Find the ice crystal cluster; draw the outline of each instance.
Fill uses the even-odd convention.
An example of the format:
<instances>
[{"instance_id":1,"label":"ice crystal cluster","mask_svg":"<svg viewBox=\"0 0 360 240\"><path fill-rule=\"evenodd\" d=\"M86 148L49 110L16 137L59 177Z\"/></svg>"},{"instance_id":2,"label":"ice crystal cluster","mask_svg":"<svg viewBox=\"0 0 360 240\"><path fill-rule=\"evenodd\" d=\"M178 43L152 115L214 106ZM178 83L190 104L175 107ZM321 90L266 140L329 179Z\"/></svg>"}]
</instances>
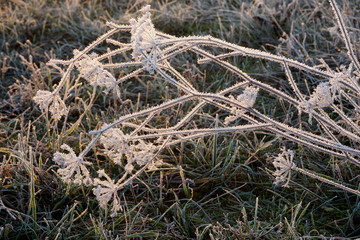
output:
<instances>
[{"instance_id":1,"label":"ice crystal cluster","mask_svg":"<svg viewBox=\"0 0 360 240\"><path fill-rule=\"evenodd\" d=\"M65 144L61 145L61 149L68 151L70 153L65 153L55 152L53 161L60 166L58 172L64 182L69 183L73 182L76 184L88 186L92 184L92 181L89 170L86 168L92 163L84 161L82 157L78 157L75 153L72 148Z\"/></svg>"},{"instance_id":2,"label":"ice crystal cluster","mask_svg":"<svg viewBox=\"0 0 360 240\"><path fill-rule=\"evenodd\" d=\"M283 149L281 153L274 158L273 164L276 169L273 174L275 178L274 184L281 185L285 186L283 187L288 187L289 181L290 181L291 171L295 166L294 162L293 164L294 152L291 150L287 150Z\"/></svg>"},{"instance_id":3,"label":"ice crystal cluster","mask_svg":"<svg viewBox=\"0 0 360 240\"><path fill-rule=\"evenodd\" d=\"M41 110L45 112L49 111L52 115L52 118L56 121L60 120L62 116L67 116L68 112L68 108L65 104L64 100L62 100L59 94L55 92L53 93L48 91L40 90L39 90L34 98L34 100L39 106Z\"/></svg>"},{"instance_id":4,"label":"ice crystal cluster","mask_svg":"<svg viewBox=\"0 0 360 240\"><path fill-rule=\"evenodd\" d=\"M117 82L114 76L108 71L104 69L102 63L96 60L97 54L93 53L89 55L84 55L84 57L78 60L75 64L80 73L80 76L89 82L90 85L96 87L103 87L105 88L104 92L107 94L112 90L116 92L118 91L118 87ZM79 51L75 49L74 53L75 55L79 53Z\"/></svg>"},{"instance_id":5,"label":"ice crystal cluster","mask_svg":"<svg viewBox=\"0 0 360 240\"><path fill-rule=\"evenodd\" d=\"M131 19L129 25L119 25L108 22L109 30L84 49L74 50L74 56L69 60L52 60L48 63L59 71L63 76L52 92L43 90L38 92L34 99L42 111L51 113L51 117L55 123L66 117L71 109L70 96L74 95L77 89L90 86L96 91L100 88L109 98L111 93L123 102L140 100L122 99L123 82L143 83L150 78L154 81L161 81L170 89L174 89L165 98L155 93L151 96L159 96L159 100L141 104L134 104L135 107L109 123L99 123L97 128L89 132L91 139L80 153L76 154L70 146L63 144L60 151L55 153L53 159L58 166L59 177L65 182L93 187L93 192L101 208L109 208L113 217L122 209L120 196L123 191L145 171L149 170L156 171L163 163L160 153L166 148L184 142L214 134L233 134L246 131L256 131L267 132L271 137L287 139L296 144L329 154L340 161L351 161L356 167L360 167L360 129L359 125L360 107L360 87L359 83L360 65L353 50L347 31L335 1L330 2L336 16L339 28L344 38L350 64L339 69L333 69L307 65L298 61L269 53L236 45L211 36L196 36L176 37L157 31L151 19L150 6L143 7L137 19ZM180 55L189 53L197 57L195 64L210 64L217 65L234 76L232 85L214 92L197 90L197 85L176 65L177 61L172 61ZM231 59L238 56L260 59L278 64L282 67L289 86L279 89L269 83L258 80L231 63ZM290 185L291 171L295 171L328 183L333 184L317 175L296 166L293 150L284 150L273 158L275 184ZM296 113L299 118L313 120L307 129L294 121L269 117L269 111L259 95L278 99L282 103L286 103L288 109ZM96 169L99 164L93 165L90 161L95 153L102 153L118 170L116 176L108 169ZM306 73L319 81L306 92L298 87L301 79L295 79L293 71ZM178 112L185 112L175 121L166 121L168 115L174 108ZM204 116L202 110L209 105L216 111L207 114L208 121L198 121L198 117ZM335 182L333 185L358 195L358 192ZM101 44L108 44L108 49L105 53L94 49ZM120 42L117 37L119 33L123 36L127 34L129 41ZM217 49L217 54L212 52L212 48ZM286 116L286 112L276 116ZM201 126L205 122L209 125Z\"/></svg>"},{"instance_id":6,"label":"ice crystal cluster","mask_svg":"<svg viewBox=\"0 0 360 240\"><path fill-rule=\"evenodd\" d=\"M236 97L236 100L233 96L229 96L232 100L236 101L241 105L246 108L252 108L255 103L259 88L249 86L245 88L244 92ZM227 125L239 118L243 115L244 111L243 109L240 109L236 107L232 107L231 113L233 114L225 118L224 123L226 125Z\"/></svg>"}]
</instances>

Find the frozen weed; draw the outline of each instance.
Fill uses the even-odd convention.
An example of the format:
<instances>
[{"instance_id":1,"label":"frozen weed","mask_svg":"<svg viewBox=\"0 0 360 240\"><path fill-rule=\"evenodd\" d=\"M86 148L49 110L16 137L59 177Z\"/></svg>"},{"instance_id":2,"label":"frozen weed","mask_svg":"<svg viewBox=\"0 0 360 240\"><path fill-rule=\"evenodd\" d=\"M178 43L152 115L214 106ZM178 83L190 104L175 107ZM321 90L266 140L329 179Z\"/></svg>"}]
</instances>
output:
<instances>
[{"instance_id":1,"label":"frozen weed","mask_svg":"<svg viewBox=\"0 0 360 240\"><path fill-rule=\"evenodd\" d=\"M141 78L145 73L154 79L162 79L164 83L174 88L177 95L171 96L161 103L143 107L132 112L118 117L114 122L105 124L101 128L88 132L94 137L78 155L66 144L61 147L70 153L55 153L54 160L60 167L58 171L63 181L93 186L95 195L102 209L111 204L111 216L115 216L122 209L119 192L145 171L157 169L163 163L158 154L166 147L212 134L262 130L341 159L351 161L355 166L360 167L360 151L359 147L360 137L359 117L360 87L359 83L360 65L355 54L343 20L335 1L330 2L336 16L348 53L351 64L339 70L332 70L327 66L323 68L302 63L296 60L258 50L236 45L211 36L199 36L175 37L155 30L151 20L150 5L140 11L142 15L137 19L132 19L129 25L119 25L109 22L110 30L82 50L75 50L73 58L69 60L52 60L48 63L61 71L62 78L53 91L39 91L34 99L42 111L50 111L54 120L58 121L68 113L65 96L70 95L78 85L69 88L70 76L77 75L94 88L101 88L107 94L111 91L121 99L119 84L134 78ZM214 92L199 91L174 65L175 59L186 52L196 53L198 64L215 64L236 76L239 80L230 87ZM269 61L281 65L285 73L291 93L276 88L267 83L255 79L227 60L235 56L244 56ZM283 119L274 119L264 113L258 108L257 97L263 94L269 94L286 103L297 112L299 117L305 116L311 124L320 128L322 132L314 132L299 125L291 125ZM293 150L285 150L273 159L275 183L289 186L291 171L296 171L360 196L360 192L319 176L296 166ZM92 148L102 146L108 158L122 170L122 175L114 178L101 169L96 173L87 168L92 164L83 160L89 153ZM208 126L194 129L192 123L200 110L209 105L227 113L219 117L213 111L213 117L218 122L212 128ZM173 125L154 123L158 115L166 115L167 110L183 106L191 102L186 114ZM302 92L293 76L293 71L301 72L321 79L308 95ZM130 42L121 42L116 39L119 32L131 32ZM95 53L95 47L106 42L110 50L104 53ZM211 49L221 49L223 53L212 53ZM239 91L243 93L234 97Z\"/></svg>"}]
</instances>

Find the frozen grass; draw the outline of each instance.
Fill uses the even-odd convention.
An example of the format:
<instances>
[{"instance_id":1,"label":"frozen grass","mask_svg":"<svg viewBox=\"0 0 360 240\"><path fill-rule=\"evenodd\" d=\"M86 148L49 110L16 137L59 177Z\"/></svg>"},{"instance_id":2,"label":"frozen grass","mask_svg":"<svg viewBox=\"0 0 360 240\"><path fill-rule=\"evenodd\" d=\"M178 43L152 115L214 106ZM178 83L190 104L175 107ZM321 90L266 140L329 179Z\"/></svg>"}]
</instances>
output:
<instances>
[{"instance_id":1,"label":"frozen grass","mask_svg":"<svg viewBox=\"0 0 360 240\"><path fill-rule=\"evenodd\" d=\"M74 1L36 1L30 2L14 1L2 3L1 42L1 126L0 152L3 156L0 171L0 217L0 236L10 239L117 239L157 238L162 239L278 239L307 238L360 237L359 200L352 195L303 176L293 176L289 189L274 188L267 168L272 168L268 158L280 152L280 146L286 145L297 150L297 164L328 176L359 186L359 169L352 168L349 162L315 152L301 145L294 145L280 138L260 132L208 137L167 149L160 158L172 165L159 171L145 172L120 196L126 207L117 217L111 218L110 213L100 210L91 189L63 184L56 174L52 159L53 154L64 141L79 153L91 139L85 133L96 128L98 123L111 122L118 116L171 96L173 89L163 86L160 81L149 84L145 76L123 86L122 99L139 100L133 102L107 98L104 94L91 88L76 92L68 120L54 127L49 116L41 115L31 100L37 90L50 88L60 80L45 64L48 58L70 59L73 49L85 46L106 30L104 23L108 20L124 24L145 3L135 2L125 6L112 1L104 3L93 1L80 2ZM161 31L179 36L194 34L203 35L210 34L234 43L288 56L309 64L320 64L311 59L323 58L332 68L348 63L346 52L339 33L333 30L333 14L327 2L295 0L285 4L276 1L236 2L230 3L207 0L188 3L184 1L153 3L155 26ZM212 91L229 87L235 80L218 68L199 69L187 58L177 58L177 64L183 68L198 89ZM251 75L280 88L286 79L274 65L242 57L232 62ZM358 6L345 1L340 6L347 15L355 47L359 43ZM277 116L273 108L290 108L285 104L268 95L262 100L264 112L276 119L296 121L291 114ZM102 152L92 152L91 159L97 166L108 170L114 175L118 174L112 163L106 160ZM167 119L160 119L159 122L173 122L184 114L180 108L169 110ZM204 109L199 119L203 125L214 121L208 114L212 109ZM307 76L309 80L302 90L312 87L318 79ZM91 101L95 108L84 112Z\"/></svg>"}]
</instances>

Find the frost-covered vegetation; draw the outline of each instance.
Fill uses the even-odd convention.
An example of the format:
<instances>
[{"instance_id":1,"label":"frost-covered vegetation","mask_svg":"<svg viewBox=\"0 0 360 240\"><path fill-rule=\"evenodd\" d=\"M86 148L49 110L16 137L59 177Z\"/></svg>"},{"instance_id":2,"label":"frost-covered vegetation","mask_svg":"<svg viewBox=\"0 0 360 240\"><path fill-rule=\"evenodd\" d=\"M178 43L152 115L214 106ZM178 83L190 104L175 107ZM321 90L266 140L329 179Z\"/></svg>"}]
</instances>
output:
<instances>
[{"instance_id":1,"label":"frost-covered vegetation","mask_svg":"<svg viewBox=\"0 0 360 240\"><path fill-rule=\"evenodd\" d=\"M65 53L43 52L48 60L40 66L34 62L33 42L27 40L24 46L28 53L16 53L9 65L10 47L19 36L10 31L18 26L15 21L4 24L3 78L7 97L3 101L4 118L3 125L6 133L3 162L1 166L2 194L1 208L4 218L0 233L7 238L29 237L65 239L76 236L111 239L152 237L182 239L283 238L349 236L358 236L359 203L360 129L359 123L360 105L359 64L357 50L357 18L343 14L341 8L350 8L348 1L339 6L334 0L322 2L295 0L288 3L263 1L231 3L205 2L214 8L203 8L199 1L191 4L187 12L182 12L183 2L147 5L137 3L122 7L122 21L110 19L100 29L105 31L81 46L55 45L67 47ZM69 11L58 19L71 20L87 32L86 20L93 25L96 21L76 18L72 9L81 7L80 2L50 3L44 1L42 6ZM183 17L200 9L220 14L213 29L209 21L192 18L194 22L168 15L172 11ZM15 69L16 58L22 62L30 76L24 75L14 83L9 80L9 69ZM260 40L266 34L252 29L258 21L269 28L266 33L275 40ZM115 3L89 3L101 10L114 7ZM26 209L18 208L13 197L20 194L21 202L26 201ZM16 11L20 3L5 4L4 12ZM20 2L31 12L36 4ZM58 198L53 204L43 200L54 195ZM11 119L10 111L18 111L19 117ZM28 187L25 192L18 188L22 182ZM176 23L184 28L176 30L170 26ZM239 14L240 24L230 14ZM48 28L44 19L42 33ZM334 15L331 25L324 25ZM331 226L336 220L343 224ZM299 27L293 25L300 19ZM92 229L88 234L83 229ZM54 212L62 213L59 218Z\"/></svg>"}]
</instances>

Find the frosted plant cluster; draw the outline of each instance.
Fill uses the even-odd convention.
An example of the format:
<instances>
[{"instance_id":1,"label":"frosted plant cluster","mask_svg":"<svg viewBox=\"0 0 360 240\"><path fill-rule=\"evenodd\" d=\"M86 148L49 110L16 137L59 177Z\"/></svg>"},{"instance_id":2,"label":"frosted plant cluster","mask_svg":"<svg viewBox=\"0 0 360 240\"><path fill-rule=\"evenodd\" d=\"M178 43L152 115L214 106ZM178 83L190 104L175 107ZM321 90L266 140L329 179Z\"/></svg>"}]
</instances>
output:
<instances>
[{"instance_id":1,"label":"frosted plant cluster","mask_svg":"<svg viewBox=\"0 0 360 240\"><path fill-rule=\"evenodd\" d=\"M177 37L157 31L151 21L150 6L143 8L138 19L131 19L129 25L119 25L108 22L109 30L83 50L74 50L74 56L69 60L52 60L48 63L62 74L62 78L53 91L39 91L34 99L43 112L49 112L55 122L67 117L69 100L75 89L89 85L93 87L95 92L98 88L107 94L112 92L122 100L121 89L123 83L137 79L150 78L154 81L161 81L173 90L168 96L148 105L144 104L108 123L99 123L99 128L90 131L91 140L78 154L66 144L61 145L62 150L54 154L54 161L59 166L58 173L64 182L94 187L93 192L101 208L108 208L114 217L122 209L121 192L145 171L150 170L155 171L164 164L159 154L167 147L210 135L219 134L232 134L247 131L262 131L332 156L340 161L350 161L356 167L360 167L360 129L359 125L360 105L360 87L359 83L360 65L352 49L351 43L337 5L330 1L347 49L350 64L339 69L324 68L304 64L298 61L265 52L236 45L211 36L199 36ZM175 59L180 55L190 52L198 58L196 64L211 64L219 66L237 79L232 86L213 92L198 91L196 84L177 68ZM278 89L247 74L227 60L237 56L254 58L279 64L283 69L288 84L287 88ZM283 149L279 155L273 157L273 175L276 184L289 186L292 170L297 172L335 186L360 196L356 186L348 187L343 184L326 179L313 172L296 166L296 154L291 150ZM263 95L274 97L285 104L301 118L308 119L311 126L316 126L321 131L312 131L285 119L275 119L268 116L268 112L261 107L263 103L259 97ZM92 148L99 150L122 173L114 176L105 169L96 169L95 164L83 159L92 159ZM311 87L307 93L298 87L301 80L294 79L293 71L306 73L319 81L316 85ZM214 109L212 121L217 123L203 126L196 119L202 116L202 109L208 106ZM161 122L171 109L181 109L185 113L174 122ZM108 51L103 53L94 50L100 44L108 44ZM83 83L69 87L74 75ZM119 32L122 36L128 34L129 41L118 41ZM212 47L217 49L217 54L211 52Z\"/></svg>"},{"instance_id":2,"label":"frosted plant cluster","mask_svg":"<svg viewBox=\"0 0 360 240\"><path fill-rule=\"evenodd\" d=\"M84 57L76 62L76 66L80 73L80 76L88 81L91 86L96 87L105 87L104 93L108 94L112 90L118 93L118 87L117 82L115 78L109 71L105 70L100 62L96 58L97 54L93 53L90 55L84 55ZM74 52L75 55L79 53L77 49Z\"/></svg>"},{"instance_id":3,"label":"frosted plant cluster","mask_svg":"<svg viewBox=\"0 0 360 240\"><path fill-rule=\"evenodd\" d=\"M43 90L39 90L34 98L34 100L39 106L41 110L45 112L49 111L51 114L53 119L56 121L60 120L62 116L67 116L68 112L68 109L64 101L63 101L58 93L54 93L47 91Z\"/></svg>"}]
</instances>

